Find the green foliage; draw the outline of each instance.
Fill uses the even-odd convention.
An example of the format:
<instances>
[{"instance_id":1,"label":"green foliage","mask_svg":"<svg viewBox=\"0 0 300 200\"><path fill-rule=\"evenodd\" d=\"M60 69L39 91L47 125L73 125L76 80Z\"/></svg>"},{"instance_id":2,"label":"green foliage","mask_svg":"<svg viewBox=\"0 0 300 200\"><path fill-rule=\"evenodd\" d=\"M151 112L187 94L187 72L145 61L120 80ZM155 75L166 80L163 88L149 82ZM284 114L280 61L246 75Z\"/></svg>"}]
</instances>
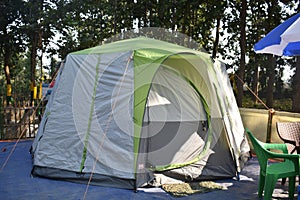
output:
<instances>
[{"instance_id":1,"label":"green foliage","mask_svg":"<svg viewBox=\"0 0 300 200\"><path fill-rule=\"evenodd\" d=\"M241 53L240 42L240 27L242 22L240 18L241 6L241 0L235 1L222 0L218 1L205 0L201 1L173 0L156 1L136 0L132 1L122 0L46 0L2 0L0 4L1 11L0 16L0 67L4 67L4 56L9 54L8 58L12 81L20 88L12 91L17 92L24 91L27 95L29 80L33 75L38 82L40 78L38 72L29 71L32 69L47 67L51 76L57 61L53 58L57 56L60 60L64 59L68 53L98 45L102 43L109 38L115 39L116 35L135 28L158 27L170 30L175 30L190 37L197 42L209 53L217 46L218 52L217 57L226 60L229 67L235 71L239 70ZM256 88L259 81L259 90L261 94L266 91L269 75L268 61L266 56L255 54L252 47L268 32L299 9L299 2L295 0L290 1L276 0L247 0L246 33L246 62L245 81L250 87ZM278 57L275 72L275 81L274 90L276 94L282 93L284 84L282 79L284 66L294 69L295 59L285 60ZM39 66L41 51L51 59L51 66ZM215 37L214 33L218 19L221 23L220 32L220 43L214 45ZM35 56L32 47L37 44L36 50L39 54ZM259 80L255 79L259 67ZM29 60L32 55L37 58ZM33 61L38 63L32 66ZM19 84L15 83L18 78Z\"/></svg>"},{"instance_id":2,"label":"green foliage","mask_svg":"<svg viewBox=\"0 0 300 200\"><path fill-rule=\"evenodd\" d=\"M278 111L292 111L292 99L290 98L284 98L282 99L276 99L274 100L274 104L273 108ZM257 101L253 100L253 97L249 95L244 95L243 104L243 106L241 107L248 108L266 109L268 109L259 101ZM261 101L265 103L266 101L266 99L265 98L261 98Z\"/></svg>"},{"instance_id":3,"label":"green foliage","mask_svg":"<svg viewBox=\"0 0 300 200\"><path fill-rule=\"evenodd\" d=\"M0 97L0 139L3 139L4 137L4 126L3 128L4 124L4 117L3 102L3 98L2 100L3 96L1 94Z\"/></svg>"}]
</instances>

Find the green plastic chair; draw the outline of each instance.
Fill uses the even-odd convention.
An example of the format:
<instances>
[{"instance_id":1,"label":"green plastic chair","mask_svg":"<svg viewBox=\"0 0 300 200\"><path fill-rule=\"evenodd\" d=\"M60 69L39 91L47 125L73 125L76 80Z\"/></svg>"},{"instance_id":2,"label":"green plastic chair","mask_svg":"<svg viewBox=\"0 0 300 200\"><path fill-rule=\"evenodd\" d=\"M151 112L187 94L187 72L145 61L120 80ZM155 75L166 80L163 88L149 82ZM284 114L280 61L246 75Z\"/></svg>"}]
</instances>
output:
<instances>
[{"instance_id":1,"label":"green plastic chair","mask_svg":"<svg viewBox=\"0 0 300 200\"><path fill-rule=\"evenodd\" d=\"M264 200L271 199L277 180L281 178L289 178L289 198L292 199L294 198L295 184L295 179L299 172L299 155L293 154L288 154L288 152L286 144L264 143L256 139L249 129L246 130L258 159L260 167L260 173L258 189L258 196L261 198L264 190ZM268 163L269 158L276 159L283 159L283 162ZM282 150L282 153L271 152L270 149Z\"/></svg>"}]
</instances>

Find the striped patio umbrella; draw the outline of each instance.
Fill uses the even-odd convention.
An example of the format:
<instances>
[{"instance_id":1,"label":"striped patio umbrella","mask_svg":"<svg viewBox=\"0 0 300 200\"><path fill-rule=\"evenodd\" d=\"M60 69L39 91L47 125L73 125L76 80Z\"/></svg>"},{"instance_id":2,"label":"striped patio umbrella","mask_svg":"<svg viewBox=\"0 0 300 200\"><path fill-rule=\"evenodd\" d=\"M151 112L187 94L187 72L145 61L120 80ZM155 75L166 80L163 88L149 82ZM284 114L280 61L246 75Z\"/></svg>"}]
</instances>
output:
<instances>
[{"instance_id":1,"label":"striped patio umbrella","mask_svg":"<svg viewBox=\"0 0 300 200\"><path fill-rule=\"evenodd\" d=\"M254 45L254 51L257 53L263 53L276 55L281 56L299 56L300 54L300 13L298 13L287 20L278 26L270 32L267 35Z\"/></svg>"}]
</instances>

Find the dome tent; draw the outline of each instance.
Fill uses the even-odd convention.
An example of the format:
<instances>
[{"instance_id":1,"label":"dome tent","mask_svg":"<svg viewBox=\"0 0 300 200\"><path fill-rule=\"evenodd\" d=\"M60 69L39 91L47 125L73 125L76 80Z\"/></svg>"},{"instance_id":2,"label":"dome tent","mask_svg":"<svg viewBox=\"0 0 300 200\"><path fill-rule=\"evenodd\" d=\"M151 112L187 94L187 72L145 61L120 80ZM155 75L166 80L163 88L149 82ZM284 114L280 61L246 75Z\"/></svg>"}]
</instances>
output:
<instances>
[{"instance_id":1,"label":"dome tent","mask_svg":"<svg viewBox=\"0 0 300 200\"><path fill-rule=\"evenodd\" d=\"M236 176L245 162L243 158L250 150L244 134L244 128L224 66L218 61L213 62L208 54L173 44L149 38L140 37L120 41L72 53L68 55L59 72L57 79L31 150L33 157L33 175L82 182L88 182L91 176L91 183L99 185L126 188L137 188L151 181L156 173L160 173L180 179L196 180L228 178Z\"/></svg>"}]
</instances>

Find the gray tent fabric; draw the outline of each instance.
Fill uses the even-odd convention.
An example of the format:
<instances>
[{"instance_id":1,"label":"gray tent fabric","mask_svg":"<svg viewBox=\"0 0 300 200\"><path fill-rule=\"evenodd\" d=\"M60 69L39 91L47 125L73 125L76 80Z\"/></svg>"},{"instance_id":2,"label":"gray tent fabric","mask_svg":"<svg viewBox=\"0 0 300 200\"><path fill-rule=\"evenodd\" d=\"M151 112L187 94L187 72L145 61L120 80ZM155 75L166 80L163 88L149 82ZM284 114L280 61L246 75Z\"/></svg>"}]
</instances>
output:
<instances>
[{"instance_id":1,"label":"gray tent fabric","mask_svg":"<svg viewBox=\"0 0 300 200\"><path fill-rule=\"evenodd\" d=\"M155 174L163 174L188 181L234 177L240 172L246 160L240 158L247 158L250 149L245 137L243 125L224 66L219 61L212 61L208 54L196 51L176 45L148 38L134 38L76 52L69 54L60 69L56 78L55 86L50 97L36 137L32 145L31 152L33 156L33 175L91 184L134 189L148 184L155 179Z\"/></svg>"}]
</instances>

